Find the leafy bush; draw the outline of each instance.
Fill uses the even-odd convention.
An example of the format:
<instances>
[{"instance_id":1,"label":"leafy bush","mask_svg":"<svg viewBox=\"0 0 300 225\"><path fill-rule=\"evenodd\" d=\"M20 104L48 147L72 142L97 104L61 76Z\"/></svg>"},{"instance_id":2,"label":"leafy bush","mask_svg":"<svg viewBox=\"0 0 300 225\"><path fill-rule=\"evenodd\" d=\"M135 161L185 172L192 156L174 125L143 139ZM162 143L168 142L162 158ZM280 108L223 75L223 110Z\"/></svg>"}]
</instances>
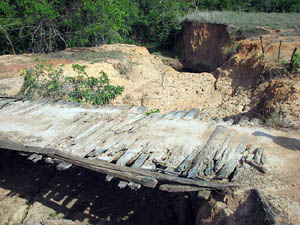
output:
<instances>
[{"instance_id":1,"label":"leafy bush","mask_svg":"<svg viewBox=\"0 0 300 225\"><path fill-rule=\"evenodd\" d=\"M62 68L55 68L54 65L50 65L38 64L34 69L32 68L23 71L21 75L24 77L24 82L20 92L21 94L30 99L43 98L49 98L57 100L65 99L64 100L79 102L87 102L92 104L101 105L107 104L118 96L121 95L124 89L122 86L115 86L110 84L110 80L105 72L101 71L99 78L89 77L85 70L85 67L77 64L72 65L73 70L77 72L77 76L73 77L64 77Z\"/></svg>"},{"instance_id":2,"label":"leafy bush","mask_svg":"<svg viewBox=\"0 0 300 225\"><path fill-rule=\"evenodd\" d=\"M299 53L295 53L292 58L290 63L291 67L292 72L293 71L296 71L297 72L300 67L300 55Z\"/></svg>"}]
</instances>

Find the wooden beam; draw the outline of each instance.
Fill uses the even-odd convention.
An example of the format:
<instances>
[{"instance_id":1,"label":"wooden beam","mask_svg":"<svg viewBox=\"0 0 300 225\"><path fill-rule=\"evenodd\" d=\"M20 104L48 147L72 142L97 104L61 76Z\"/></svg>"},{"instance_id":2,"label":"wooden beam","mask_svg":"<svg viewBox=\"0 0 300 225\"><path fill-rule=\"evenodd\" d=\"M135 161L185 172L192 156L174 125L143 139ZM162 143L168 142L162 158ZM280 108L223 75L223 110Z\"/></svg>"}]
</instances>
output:
<instances>
[{"instance_id":1,"label":"wooden beam","mask_svg":"<svg viewBox=\"0 0 300 225\"><path fill-rule=\"evenodd\" d=\"M225 189L240 186L234 183L222 183L207 181L196 179L189 179L169 174L165 174L149 170L139 168L135 168L117 165L102 160L81 158L72 154L45 148L26 146L8 141L0 140L0 148L4 148L12 150L31 152L42 154L58 159L71 164L79 166L116 177L127 181L136 183L141 184L147 187L155 188L159 180L160 181L171 183L185 185L195 186L210 189Z\"/></svg>"}]
</instances>

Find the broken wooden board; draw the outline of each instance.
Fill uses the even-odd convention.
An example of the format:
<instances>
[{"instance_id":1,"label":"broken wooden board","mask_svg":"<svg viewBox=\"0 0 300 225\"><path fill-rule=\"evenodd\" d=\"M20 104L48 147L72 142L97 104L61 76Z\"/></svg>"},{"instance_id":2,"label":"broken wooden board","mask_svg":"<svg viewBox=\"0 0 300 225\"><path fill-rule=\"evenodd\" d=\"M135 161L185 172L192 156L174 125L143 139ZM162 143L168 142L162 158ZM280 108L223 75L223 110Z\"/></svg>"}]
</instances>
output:
<instances>
[{"instance_id":1,"label":"broken wooden board","mask_svg":"<svg viewBox=\"0 0 300 225\"><path fill-rule=\"evenodd\" d=\"M231 127L201 121L198 110L193 109L189 111L173 111L165 115L156 114L146 115L146 109L142 107L112 106L99 107L76 104L64 101L56 102L49 101L45 99L31 102L8 98L0 97L0 148L15 150L35 154L27 158L36 162L42 157L59 162L58 169L67 169L74 165L107 174L108 182L114 177L124 180L119 183L120 188L129 187L136 190L142 185L153 188L159 186L161 190L170 191L190 191L224 189L238 186L230 181L229 177L233 175L245 155L247 138L236 135L237 131ZM223 178L222 182L215 180Z\"/></svg>"}]
</instances>

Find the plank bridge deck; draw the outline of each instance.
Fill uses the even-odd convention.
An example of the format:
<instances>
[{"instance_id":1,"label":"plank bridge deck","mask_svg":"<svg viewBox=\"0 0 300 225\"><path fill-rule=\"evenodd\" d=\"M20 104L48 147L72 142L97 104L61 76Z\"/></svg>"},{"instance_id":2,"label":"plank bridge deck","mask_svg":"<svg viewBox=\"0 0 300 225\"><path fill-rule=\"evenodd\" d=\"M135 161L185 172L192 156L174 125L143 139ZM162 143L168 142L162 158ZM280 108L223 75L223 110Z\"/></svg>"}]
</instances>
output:
<instances>
[{"instance_id":1,"label":"plank bridge deck","mask_svg":"<svg viewBox=\"0 0 300 225\"><path fill-rule=\"evenodd\" d=\"M108 182L114 177L120 178L120 189L128 186L136 190L142 185L153 188L158 187L162 190L169 191L194 191L204 189L216 189L220 190L238 186L235 177L249 153L251 148L247 142L247 135L241 134L233 127L204 122L199 119L199 111L194 109L190 111L173 111L164 115L157 113L146 116L146 108L140 107L118 107L112 106L96 107L61 101L56 103L48 100L27 101L10 98L0 97L0 148L30 153L28 158L35 162L42 159L59 162L57 168L66 169L73 165L80 166L106 174Z\"/></svg>"}]
</instances>

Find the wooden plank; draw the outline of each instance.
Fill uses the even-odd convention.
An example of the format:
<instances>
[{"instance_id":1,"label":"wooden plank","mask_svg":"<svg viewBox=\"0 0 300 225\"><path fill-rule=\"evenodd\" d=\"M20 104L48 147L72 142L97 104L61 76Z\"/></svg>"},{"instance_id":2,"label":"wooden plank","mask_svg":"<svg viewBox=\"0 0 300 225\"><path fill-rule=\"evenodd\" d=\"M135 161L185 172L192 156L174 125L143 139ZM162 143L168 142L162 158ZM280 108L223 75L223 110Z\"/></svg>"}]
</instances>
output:
<instances>
[{"instance_id":1,"label":"wooden plank","mask_svg":"<svg viewBox=\"0 0 300 225\"><path fill-rule=\"evenodd\" d=\"M129 111L132 112L139 114L143 114L146 113L147 109L147 107L136 106L132 106Z\"/></svg>"},{"instance_id":2,"label":"wooden plank","mask_svg":"<svg viewBox=\"0 0 300 225\"><path fill-rule=\"evenodd\" d=\"M130 146L134 144L137 140L139 136L140 135L135 133L133 134L121 133L123 134L115 135L110 135L111 137L107 139L103 145L101 145L101 149L108 149L103 154L99 154L97 157L98 159L102 159L108 161L114 161L119 159L114 155L120 153L120 151L124 151L122 152L125 153L129 147ZM121 157L123 154L122 154L118 156Z\"/></svg>"},{"instance_id":3,"label":"wooden plank","mask_svg":"<svg viewBox=\"0 0 300 225\"><path fill-rule=\"evenodd\" d=\"M63 162L61 163L60 163L56 166L57 170L61 171L69 169L71 166L72 168L72 164L71 163Z\"/></svg>"},{"instance_id":4,"label":"wooden plank","mask_svg":"<svg viewBox=\"0 0 300 225\"><path fill-rule=\"evenodd\" d=\"M107 175L105 179L106 182L109 182L115 177L111 175Z\"/></svg>"},{"instance_id":5,"label":"wooden plank","mask_svg":"<svg viewBox=\"0 0 300 225\"><path fill-rule=\"evenodd\" d=\"M112 127L111 128L110 130L113 132L118 133L120 133L123 128L127 126L135 123L146 117L146 115L142 114L133 114L135 115L129 114L129 116L119 123Z\"/></svg>"},{"instance_id":6,"label":"wooden plank","mask_svg":"<svg viewBox=\"0 0 300 225\"><path fill-rule=\"evenodd\" d=\"M148 140L140 140L142 141L138 141L132 146L130 146L130 149L126 151L126 153L119 158L116 164L123 166L130 164L138 158L142 153L145 148L148 144Z\"/></svg>"},{"instance_id":7,"label":"wooden plank","mask_svg":"<svg viewBox=\"0 0 300 225\"><path fill-rule=\"evenodd\" d=\"M21 151L26 152L36 153L49 155L51 156L52 154L53 156L56 151L55 149L38 147L32 146L28 146L21 144L17 143L7 140L0 139L0 148L5 149L17 151Z\"/></svg>"},{"instance_id":8,"label":"wooden plank","mask_svg":"<svg viewBox=\"0 0 300 225\"><path fill-rule=\"evenodd\" d=\"M139 128L143 126L152 119L150 117L146 117L144 116L131 123L127 124L122 127L115 130L113 131L117 134L124 132L131 132L135 131Z\"/></svg>"},{"instance_id":9,"label":"wooden plank","mask_svg":"<svg viewBox=\"0 0 300 225\"><path fill-rule=\"evenodd\" d=\"M184 117L182 118L188 120L195 119L199 113L201 111L197 109L193 109L189 111L188 111Z\"/></svg>"},{"instance_id":10,"label":"wooden plank","mask_svg":"<svg viewBox=\"0 0 300 225\"><path fill-rule=\"evenodd\" d=\"M223 156L225 151L229 146L232 142L232 139L233 135L234 134L230 133L225 140L222 146L217 152L214 158L214 160L219 161L221 159L222 159Z\"/></svg>"},{"instance_id":11,"label":"wooden plank","mask_svg":"<svg viewBox=\"0 0 300 225\"><path fill-rule=\"evenodd\" d=\"M214 171L215 173L219 171L225 164L229 159L230 156L234 150L232 147L232 143L230 140L230 142L226 148L223 154L221 159L218 160L215 164Z\"/></svg>"},{"instance_id":12,"label":"wooden plank","mask_svg":"<svg viewBox=\"0 0 300 225\"><path fill-rule=\"evenodd\" d=\"M132 168L137 168L141 167L148 158L149 158L150 154L151 153L143 153L136 159L137 160L133 163Z\"/></svg>"},{"instance_id":13,"label":"wooden plank","mask_svg":"<svg viewBox=\"0 0 300 225\"><path fill-rule=\"evenodd\" d=\"M154 188L160 179L161 180L167 182L198 186L201 187L206 187L210 189L224 189L239 186L236 184L231 184L211 182L200 180L193 180L170 175L168 175L148 170L138 169L131 167L126 167L113 164L100 160L91 159L87 159L76 156L66 152L56 151L52 149L40 148L30 146L26 146L19 144L13 144L1 141L0 142L0 146L8 149L20 151L30 152L37 151L39 154L40 152L44 155L47 155L60 160L79 166L113 176L125 180L130 181L141 184L148 187Z\"/></svg>"},{"instance_id":14,"label":"wooden plank","mask_svg":"<svg viewBox=\"0 0 300 225\"><path fill-rule=\"evenodd\" d=\"M100 121L88 129L86 130L75 138L73 142L75 144L76 144L82 139L86 138L86 137L91 135L97 131L98 130L102 128L106 121Z\"/></svg>"},{"instance_id":15,"label":"wooden plank","mask_svg":"<svg viewBox=\"0 0 300 225\"><path fill-rule=\"evenodd\" d=\"M163 191L172 192L192 192L203 191L207 191L208 189L200 187L195 186L181 185L164 184L163 184L159 186L159 190Z\"/></svg>"},{"instance_id":16,"label":"wooden plank","mask_svg":"<svg viewBox=\"0 0 300 225\"><path fill-rule=\"evenodd\" d=\"M12 99L0 98L0 109L1 109L13 102L18 101L16 99Z\"/></svg>"},{"instance_id":17,"label":"wooden plank","mask_svg":"<svg viewBox=\"0 0 300 225\"><path fill-rule=\"evenodd\" d=\"M133 174L129 172L122 171L118 171L111 169L105 168L104 170L103 168L90 165L91 164L79 163L77 161L77 165L89 169L106 174L110 175L112 178L115 177L129 181L133 181L133 182L142 184L144 186L152 188L155 188L158 182L156 178L146 176Z\"/></svg>"},{"instance_id":18,"label":"wooden plank","mask_svg":"<svg viewBox=\"0 0 300 225\"><path fill-rule=\"evenodd\" d=\"M192 161L193 165L189 171L188 174L188 178L193 178L197 177L199 173L203 174L204 170L208 164L213 158L216 153L216 152L220 147L222 144L224 140L224 136L223 135L227 128L225 126L219 125L218 125L211 135L208 141L204 147L199 152L196 156L196 158Z\"/></svg>"},{"instance_id":19,"label":"wooden plank","mask_svg":"<svg viewBox=\"0 0 300 225\"><path fill-rule=\"evenodd\" d=\"M44 157L41 155L37 154L33 154L31 155L26 159L33 161L35 163L42 159Z\"/></svg>"},{"instance_id":20,"label":"wooden plank","mask_svg":"<svg viewBox=\"0 0 300 225\"><path fill-rule=\"evenodd\" d=\"M138 184L133 182L129 182L128 185L128 186L131 190L135 190L136 191L140 189L141 188L141 184Z\"/></svg>"},{"instance_id":21,"label":"wooden plank","mask_svg":"<svg viewBox=\"0 0 300 225\"><path fill-rule=\"evenodd\" d=\"M129 181L132 181L136 183L139 183L145 186L143 183L151 182L153 185L154 179L157 181L159 180L167 182L198 186L201 187L206 187L210 189L225 189L239 186L238 184L232 183L221 183L209 181L198 180L190 179L169 175L164 174L148 170L138 169L131 167L125 167L110 163L100 160L88 159L82 158L62 152L56 152L55 157L61 160L72 163L72 164L99 171L99 172L103 173Z\"/></svg>"},{"instance_id":22,"label":"wooden plank","mask_svg":"<svg viewBox=\"0 0 300 225\"><path fill-rule=\"evenodd\" d=\"M86 158L95 157L99 154L101 154L107 151L107 149L103 149L99 147L98 147L92 151L88 154L87 153Z\"/></svg>"},{"instance_id":23,"label":"wooden plank","mask_svg":"<svg viewBox=\"0 0 300 225\"><path fill-rule=\"evenodd\" d=\"M216 179L224 179L229 177L234 170L238 165L243 155L242 154L246 149L246 142L244 138L237 147L235 151L235 155L234 156L229 162L225 164L217 174Z\"/></svg>"},{"instance_id":24,"label":"wooden plank","mask_svg":"<svg viewBox=\"0 0 300 225\"><path fill-rule=\"evenodd\" d=\"M120 189L124 189L128 184L128 182L124 181L120 181L118 185L118 186Z\"/></svg>"},{"instance_id":25,"label":"wooden plank","mask_svg":"<svg viewBox=\"0 0 300 225\"><path fill-rule=\"evenodd\" d=\"M186 175L186 173L185 172L189 170L189 169L192 165L193 162L201 150L201 147L199 147L195 149L191 154L186 157L186 159L174 170L181 174Z\"/></svg>"},{"instance_id":26,"label":"wooden plank","mask_svg":"<svg viewBox=\"0 0 300 225\"><path fill-rule=\"evenodd\" d=\"M111 121L106 121L101 129L97 130L93 133L85 138L80 140L76 145L71 146L70 151L74 152L77 155L84 157L96 149L103 149L102 153L106 151L113 146L120 142L120 140L122 136L118 135L114 135L114 133L110 131L109 131L112 126L118 123L118 120L109 120Z\"/></svg>"},{"instance_id":27,"label":"wooden plank","mask_svg":"<svg viewBox=\"0 0 300 225\"><path fill-rule=\"evenodd\" d=\"M182 119L185 115L187 112L188 111L179 111L174 115L174 119Z\"/></svg>"},{"instance_id":28,"label":"wooden plank","mask_svg":"<svg viewBox=\"0 0 300 225\"><path fill-rule=\"evenodd\" d=\"M114 162L116 161L126 152L127 148L126 146L121 146L119 147L114 147L110 149L108 149L108 151L106 153L99 156L97 156L98 161L99 160L103 160L109 162Z\"/></svg>"},{"instance_id":29,"label":"wooden plank","mask_svg":"<svg viewBox=\"0 0 300 225\"><path fill-rule=\"evenodd\" d=\"M166 114L161 118L165 119L169 119L174 118L174 117L178 111L177 110L173 110L175 111L172 111Z\"/></svg>"}]
</instances>

